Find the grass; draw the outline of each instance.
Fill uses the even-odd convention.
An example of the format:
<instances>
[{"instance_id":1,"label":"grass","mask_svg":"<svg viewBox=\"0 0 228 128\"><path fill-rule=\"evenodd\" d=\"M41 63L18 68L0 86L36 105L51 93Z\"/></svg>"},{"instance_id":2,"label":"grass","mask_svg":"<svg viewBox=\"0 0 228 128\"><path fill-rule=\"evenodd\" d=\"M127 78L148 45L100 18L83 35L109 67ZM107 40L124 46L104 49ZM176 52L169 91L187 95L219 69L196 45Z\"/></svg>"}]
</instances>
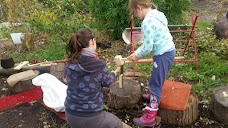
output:
<instances>
[{"instance_id":1,"label":"grass","mask_svg":"<svg viewBox=\"0 0 228 128\"><path fill-rule=\"evenodd\" d=\"M36 60L46 60L50 61L55 60L63 60L65 55L65 48L66 42L65 42L61 39L56 36L54 36L47 40L47 42L43 45L42 45L36 49L35 49L31 51L20 51L12 52L11 55L12 56L14 57L16 62L19 62L25 60L31 61Z\"/></svg>"}]
</instances>

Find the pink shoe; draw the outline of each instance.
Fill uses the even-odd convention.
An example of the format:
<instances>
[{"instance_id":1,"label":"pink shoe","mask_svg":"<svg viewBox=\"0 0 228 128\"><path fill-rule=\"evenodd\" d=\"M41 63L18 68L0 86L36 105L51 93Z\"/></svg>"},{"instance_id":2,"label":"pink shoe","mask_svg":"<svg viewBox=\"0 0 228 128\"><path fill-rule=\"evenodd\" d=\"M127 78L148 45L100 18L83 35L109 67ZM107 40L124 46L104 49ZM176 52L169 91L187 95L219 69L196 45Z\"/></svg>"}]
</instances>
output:
<instances>
[{"instance_id":1,"label":"pink shoe","mask_svg":"<svg viewBox=\"0 0 228 128\"><path fill-rule=\"evenodd\" d=\"M133 120L134 124L140 127L152 127L156 125L155 117L156 117L158 109L153 109L149 107L147 107L143 109L144 113L143 116L142 116L139 118L134 118Z\"/></svg>"}]
</instances>

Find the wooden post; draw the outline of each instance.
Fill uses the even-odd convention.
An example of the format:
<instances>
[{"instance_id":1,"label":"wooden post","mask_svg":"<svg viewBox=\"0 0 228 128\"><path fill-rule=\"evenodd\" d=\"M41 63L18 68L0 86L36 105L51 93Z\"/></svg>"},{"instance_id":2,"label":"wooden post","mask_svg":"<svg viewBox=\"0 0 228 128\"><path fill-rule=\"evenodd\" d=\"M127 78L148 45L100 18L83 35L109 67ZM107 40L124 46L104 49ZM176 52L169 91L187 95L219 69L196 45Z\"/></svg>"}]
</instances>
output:
<instances>
[{"instance_id":1,"label":"wooden post","mask_svg":"<svg viewBox=\"0 0 228 128\"><path fill-rule=\"evenodd\" d=\"M119 88L123 88L123 74L120 74L119 77Z\"/></svg>"}]
</instances>

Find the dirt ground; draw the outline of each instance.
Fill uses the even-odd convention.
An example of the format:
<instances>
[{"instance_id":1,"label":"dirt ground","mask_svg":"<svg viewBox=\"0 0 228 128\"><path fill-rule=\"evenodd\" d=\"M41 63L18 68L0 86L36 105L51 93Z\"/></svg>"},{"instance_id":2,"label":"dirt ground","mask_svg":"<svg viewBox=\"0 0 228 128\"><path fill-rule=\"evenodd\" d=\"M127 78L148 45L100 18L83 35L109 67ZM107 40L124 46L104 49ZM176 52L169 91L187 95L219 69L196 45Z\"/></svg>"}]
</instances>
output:
<instances>
[{"instance_id":1,"label":"dirt ground","mask_svg":"<svg viewBox=\"0 0 228 128\"><path fill-rule=\"evenodd\" d=\"M69 128L65 121L62 120L52 112L48 110L41 104L42 100L31 103L27 103L6 111L0 113L0 128L55 128ZM206 21L212 21L216 18L218 14L225 14L228 8L228 2L221 7L222 0L193 0L193 11L197 12L199 16L199 20ZM184 128L195 128L193 127L202 128L228 128L228 125L224 125L217 122L212 113L208 108L203 107L203 104L199 104L200 116L195 122L188 126L184 126ZM132 121L133 118L141 115L142 113L141 108L133 108L135 109L121 110L115 110L109 109L108 111L112 112L117 116L123 121L132 126L133 126ZM8 96L12 94L7 86L6 77L0 75L0 97ZM162 123L161 128L176 128L179 126L170 125ZM141 101L138 106L142 106L144 105ZM185 83L189 83L186 80ZM199 96L200 101L201 100Z\"/></svg>"}]
</instances>

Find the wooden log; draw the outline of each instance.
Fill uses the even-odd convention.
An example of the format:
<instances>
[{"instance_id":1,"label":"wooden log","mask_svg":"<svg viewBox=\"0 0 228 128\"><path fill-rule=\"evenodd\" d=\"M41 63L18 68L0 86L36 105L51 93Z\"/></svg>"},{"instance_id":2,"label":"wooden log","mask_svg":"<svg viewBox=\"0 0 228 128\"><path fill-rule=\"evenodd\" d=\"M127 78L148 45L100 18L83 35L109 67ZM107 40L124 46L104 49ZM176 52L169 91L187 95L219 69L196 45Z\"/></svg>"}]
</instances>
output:
<instances>
[{"instance_id":1,"label":"wooden log","mask_svg":"<svg viewBox=\"0 0 228 128\"><path fill-rule=\"evenodd\" d=\"M7 82L10 87L16 86L14 85L19 82L20 81L21 81L33 78L39 75L39 71L35 70L37 71L30 70L26 70L28 71L25 71L18 73L12 75L7 78Z\"/></svg>"},{"instance_id":2,"label":"wooden log","mask_svg":"<svg viewBox=\"0 0 228 128\"><path fill-rule=\"evenodd\" d=\"M221 39L228 39L228 33L227 35L228 31L228 18L224 17L223 18L214 23L213 31L216 36Z\"/></svg>"},{"instance_id":3,"label":"wooden log","mask_svg":"<svg viewBox=\"0 0 228 128\"><path fill-rule=\"evenodd\" d=\"M212 92L211 105L210 107L213 113L218 121L224 124L228 124L228 86L223 86L215 88L214 88Z\"/></svg>"},{"instance_id":4,"label":"wooden log","mask_svg":"<svg viewBox=\"0 0 228 128\"><path fill-rule=\"evenodd\" d=\"M56 77L56 78L61 79L65 77L64 68L65 70L65 63L52 63L50 69L50 74L51 74Z\"/></svg>"},{"instance_id":5,"label":"wooden log","mask_svg":"<svg viewBox=\"0 0 228 128\"><path fill-rule=\"evenodd\" d=\"M65 84L67 83L65 79L65 72L64 71L65 67L65 63L64 62L60 62L58 63L52 63L50 67L50 74L51 74L57 78L58 79Z\"/></svg>"},{"instance_id":6,"label":"wooden log","mask_svg":"<svg viewBox=\"0 0 228 128\"><path fill-rule=\"evenodd\" d=\"M13 74L18 73L22 71L31 70L37 70L41 73L39 74L46 73L50 73L50 66L25 66L23 67L19 70L14 70L14 67L6 69L5 69L0 66L0 75L3 76L9 76Z\"/></svg>"},{"instance_id":7,"label":"wooden log","mask_svg":"<svg viewBox=\"0 0 228 128\"><path fill-rule=\"evenodd\" d=\"M24 61L22 62L18 65L15 67L14 66L14 70L19 70L26 65L29 64L29 61Z\"/></svg>"},{"instance_id":8,"label":"wooden log","mask_svg":"<svg viewBox=\"0 0 228 128\"><path fill-rule=\"evenodd\" d=\"M142 93L141 92L141 88L139 84L134 80L130 79L124 79L123 77L123 87L121 88L119 88L119 82L116 82L111 86L109 94L107 103L110 108L120 109L125 108L133 108L139 101Z\"/></svg>"},{"instance_id":9,"label":"wooden log","mask_svg":"<svg viewBox=\"0 0 228 128\"><path fill-rule=\"evenodd\" d=\"M63 63L59 62L61 63L52 63L50 69L50 71L57 71L64 72L65 67L65 63L61 62Z\"/></svg>"},{"instance_id":10,"label":"wooden log","mask_svg":"<svg viewBox=\"0 0 228 128\"><path fill-rule=\"evenodd\" d=\"M56 61L44 62L33 64L29 64L22 67L21 68L20 70L14 70L14 66L13 68L10 68L6 69L0 66L0 75L4 76L8 76L13 74L18 73L22 71L31 70L37 70L41 73L39 74L46 73L50 73L50 68L52 64L65 62L65 60L54 60ZM63 67L61 67L57 69L58 71L63 69L61 68ZM20 64L17 64L19 63L15 64L15 67Z\"/></svg>"},{"instance_id":11,"label":"wooden log","mask_svg":"<svg viewBox=\"0 0 228 128\"><path fill-rule=\"evenodd\" d=\"M192 123L198 118L199 112L198 107L199 101L197 95L193 92L192 91L189 97L188 102L186 109L182 111L180 110L175 110L160 108L158 114L158 116L160 116L162 120L162 122L169 124L175 125L182 126L188 125Z\"/></svg>"}]
</instances>

